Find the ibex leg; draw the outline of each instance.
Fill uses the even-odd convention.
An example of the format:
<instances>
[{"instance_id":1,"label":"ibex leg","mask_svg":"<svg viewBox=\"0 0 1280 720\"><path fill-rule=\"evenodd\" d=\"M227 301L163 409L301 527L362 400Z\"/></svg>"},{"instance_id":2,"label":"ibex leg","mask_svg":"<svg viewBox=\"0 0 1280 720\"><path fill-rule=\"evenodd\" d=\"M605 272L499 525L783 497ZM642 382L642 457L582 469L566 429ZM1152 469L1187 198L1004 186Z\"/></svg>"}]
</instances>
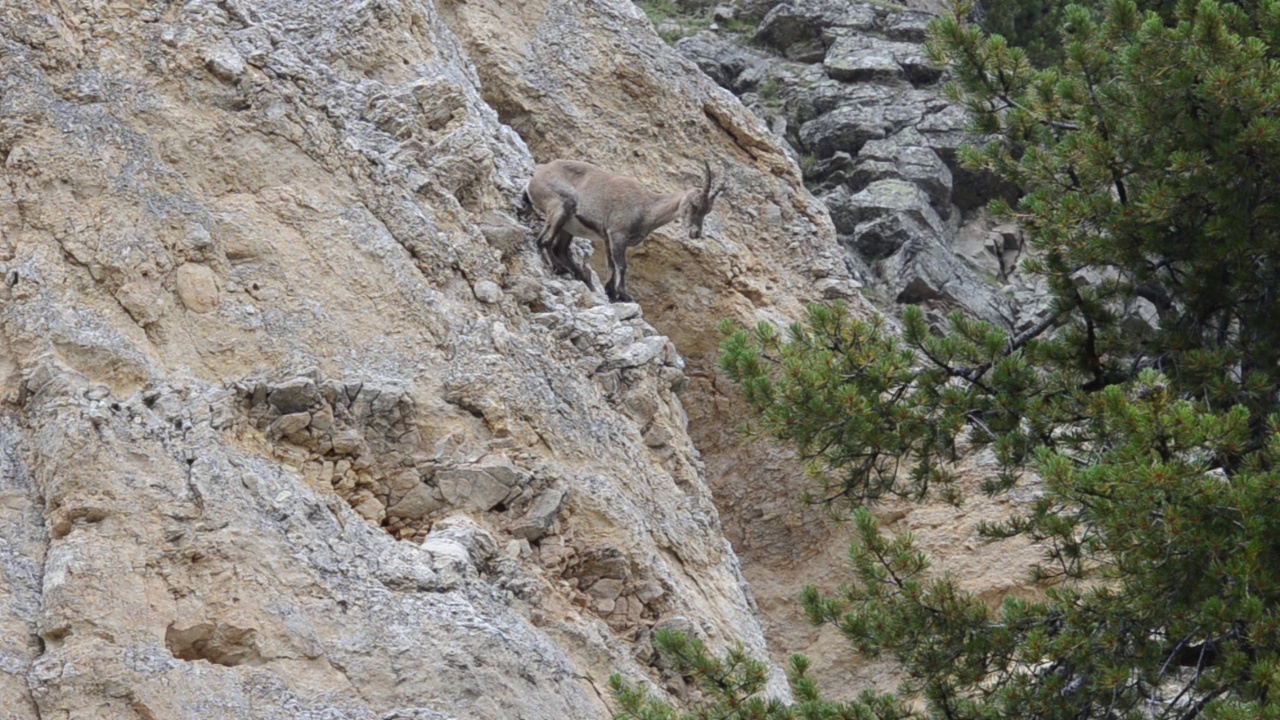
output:
<instances>
[{"instance_id":1,"label":"ibex leg","mask_svg":"<svg viewBox=\"0 0 1280 720\"><path fill-rule=\"evenodd\" d=\"M563 229L568 220L572 217L575 205L572 199L561 198L559 202L553 201L547 205L545 226L537 239L537 246L546 254L553 271L558 274L570 274L577 276L579 272L572 262L565 257L558 254L557 250L561 245L566 236L571 242L571 236Z\"/></svg>"},{"instance_id":2,"label":"ibex leg","mask_svg":"<svg viewBox=\"0 0 1280 720\"><path fill-rule=\"evenodd\" d=\"M609 275L605 287L605 291L608 298L611 302L615 300L616 293L617 271L612 244L606 242L605 251Z\"/></svg>"},{"instance_id":3,"label":"ibex leg","mask_svg":"<svg viewBox=\"0 0 1280 720\"><path fill-rule=\"evenodd\" d=\"M626 253L627 245L623 242L611 243L608 249L610 262L610 279L605 291L612 302L633 302L633 298L626 292L626 282L627 264Z\"/></svg>"}]
</instances>

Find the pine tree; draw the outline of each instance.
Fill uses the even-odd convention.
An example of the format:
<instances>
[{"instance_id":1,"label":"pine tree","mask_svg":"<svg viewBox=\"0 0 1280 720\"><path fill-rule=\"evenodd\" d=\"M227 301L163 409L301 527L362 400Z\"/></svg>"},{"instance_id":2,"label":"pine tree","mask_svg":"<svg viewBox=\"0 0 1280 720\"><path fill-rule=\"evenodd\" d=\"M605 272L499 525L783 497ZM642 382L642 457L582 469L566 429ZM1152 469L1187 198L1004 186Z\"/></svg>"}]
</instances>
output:
<instances>
[{"instance_id":1,"label":"pine tree","mask_svg":"<svg viewBox=\"0 0 1280 720\"><path fill-rule=\"evenodd\" d=\"M699 696L690 712L679 712L664 700L650 696L644 688L627 684L617 674L610 678L611 690L621 709L614 720L905 720L910 717L909 711L891 695L864 692L856 701L845 703L823 701L808 674L809 661L800 655L794 656L788 669L788 679L796 700L790 705L763 695L768 676L765 664L751 657L739 646L720 658L711 656L703 643L677 632L659 630L653 642L667 664L675 673L692 681L693 691Z\"/></svg>"},{"instance_id":2,"label":"pine tree","mask_svg":"<svg viewBox=\"0 0 1280 720\"><path fill-rule=\"evenodd\" d=\"M1059 63L1062 58L1062 47L1059 41L1059 30L1065 3L1060 0L984 0L975 3L974 17L986 33L1003 37L1012 45L1022 48L1027 54L1031 62L1039 67Z\"/></svg>"}]
</instances>

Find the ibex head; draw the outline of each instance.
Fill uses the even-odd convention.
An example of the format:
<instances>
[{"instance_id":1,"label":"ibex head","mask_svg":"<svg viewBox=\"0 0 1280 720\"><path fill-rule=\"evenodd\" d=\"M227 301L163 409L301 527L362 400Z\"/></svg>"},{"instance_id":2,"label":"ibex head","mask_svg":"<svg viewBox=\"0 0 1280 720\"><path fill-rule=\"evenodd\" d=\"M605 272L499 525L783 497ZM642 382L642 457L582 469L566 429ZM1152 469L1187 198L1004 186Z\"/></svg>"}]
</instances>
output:
<instances>
[{"instance_id":1,"label":"ibex head","mask_svg":"<svg viewBox=\"0 0 1280 720\"><path fill-rule=\"evenodd\" d=\"M725 188L724 177L713 192L712 188L713 176L709 163L704 161L705 176L703 187L687 191L681 204L680 213L681 221L688 230L690 239L697 239L701 236L703 222L706 216L710 212L717 197Z\"/></svg>"}]
</instances>

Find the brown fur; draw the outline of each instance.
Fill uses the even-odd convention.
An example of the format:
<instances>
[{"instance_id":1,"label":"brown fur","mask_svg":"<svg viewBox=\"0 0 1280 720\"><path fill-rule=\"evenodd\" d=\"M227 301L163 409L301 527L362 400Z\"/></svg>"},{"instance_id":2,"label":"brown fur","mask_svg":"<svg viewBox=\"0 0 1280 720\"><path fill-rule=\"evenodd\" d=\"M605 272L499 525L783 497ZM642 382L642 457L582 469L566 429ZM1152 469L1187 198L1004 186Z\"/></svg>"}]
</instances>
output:
<instances>
[{"instance_id":1,"label":"brown fur","mask_svg":"<svg viewBox=\"0 0 1280 720\"><path fill-rule=\"evenodd\" d=\"M588 274L572 258L570 247L574 235L601 240L605 245L610 274L605 289L610 301L633 301L626 291L626 250L642 242L655 230L679 217L686 225L691 239L700 237L704 220L724 186L711 190L712 176L709 164L705 164L705 181L701 188L667 193L656 193L634 180L581 161L556 160L536 167L524 193L546 220L537 242L546 251L554 272L571 274L594 290Z\"/></svg>"}]
</instances>

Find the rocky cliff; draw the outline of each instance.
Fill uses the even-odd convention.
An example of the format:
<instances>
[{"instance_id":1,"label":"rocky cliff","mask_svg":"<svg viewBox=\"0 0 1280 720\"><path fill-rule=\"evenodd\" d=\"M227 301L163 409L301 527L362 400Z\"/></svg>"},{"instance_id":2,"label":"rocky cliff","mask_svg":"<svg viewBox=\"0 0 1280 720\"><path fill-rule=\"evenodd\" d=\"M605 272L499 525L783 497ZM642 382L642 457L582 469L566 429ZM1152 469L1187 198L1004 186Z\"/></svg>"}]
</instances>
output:
<instances>
[{"instance_id":1,"label":"rocky cliff","mask_svg":"<svg viewBox=\"0 0 1280 720\"><path fill-rule=\"evenodd\" d=\"M671 22L669 37L685 35L675 46L762 118L802 168L808 188L828 207L852 274L887 303L923 305L936 319L955 308L1004 328L1025 329L1046 316L1045 289L1039 280L1018 271L1025 248L1017 226L991 222L984 209L993 198L1015 199L1017 189L961 166L957 151L962 145L980 140L967 135L967 111L948 100L942 88L946 72L930 63L923 43L936 5L930 0L909 0L916 10L885 3L854 3L841 0L746 0L715 11L740 32L703 28L695 1L681 4L691 15Z\"/></svg>"},{"instance_id":2,"label":"rocky cliff","mask_svg":"<svg viewBox=\"0 0 1280 720\"><path fill-rule=\"evenodd\" d=\"M942 92L947 73L929 63L924 46L927 26L942 4L931 0L906 0L904 5L833 0L745 0L717 3L706 0L675 0L676 13L654 12L658 31L721 86L737 95L770 129L801 168L807 188L828 207L846 268L887 313L904 304L919 305L935 325L946 324L945 314L959 310L1009 329L1023 329L1046 317L1048 295L1041 279L1019 272L1018 263L1030 252L1015 224L993 222L984 209L989 199L1014 195L1014 189L959 165L956 149L977 140L966 133L966 113ZM793 502L808 486L786 450L763 445L729 453L714 450L733 446L730 434L701 408L711 406L724 417L739 414L730 392L704 404L691 404L691 431L703 451L726 529L752 585L776 660L799 649L816 660L813 673L829 696L850 697L867 686L891 691L898 682L891 664L855 657L837 631L809 627L796 608L796 588L809 583L833 593L846 576L847 528ZM936 566L994 605L1007 595L1033 596L1036 591L1027 578L1036 550L1021 541L992 546L976 539L976 525L1016 513L1036 491L1033 481L1019 494L987 499L978 489L995 467L990 456L967 457L957 468L967 499L960 508L938 503L885 503L873 508L891 532L910 531L936 560ZM754 462L744 467L734 460L749 452ZM665 4L641 2L654 11Z\"/></svg>"},{"instance_id":3,"label":"rocky cliff","mask_svg":"<svg viewBox=\"0 0 1280 720\"><path fill-rule=\"evenodd\" d=\"M12 0L0 5L0 652L0 702L6 718L604 718L609 673L679 686L653 667L648 637L654 625L675 624L721 647L738 640L763 655L762 628L709 491L709 479L737 476L744 487L770 476L768 445L733 438L734 402L712 373L718 319L783 321L813 298L857 298L826 209L812 198L779 141L732 96L663 44L644 15L627 1L193 0L184 3ZM535 162L557 156L584 157L665 189L693 183L704 159L729 177L729 191L697 242L668 227L633 255L630 287L639 305L609 305L577 283L551 277L529 242L537 221L517 215L518 195Z\"/></svg>"},{"instance_id":4,"label":"rocky cliff","mask_svg":"<svg viewBox=\"0 0 1280 720\"><path fill-rule=\"evenodd\" d=\"M712 32L668 47L643 12L626 0L193 0L186 2L7 0L0 9L0 718L607 718L610 673L682 693L651 650L653 629L676 626L722 648L736 642L779 661L796 649L818 654L833 696L894 680L882 665L849 672L847 645L805 626L793 598L802 582L839 583L844 532L794 501L806 479L787 449L736 433L744 408L714 366L719 319L784 324L810 300L842 299L870 313L858 289L1020 322L1019 305L978 277L985 270L935 253L966 237L983 263L1017 238L972 221L987 184L955 177L952 154L962 120L937 97L936 75L918 61L923 16L854 3L742 1L734 9L758 44L748 48ZM520 192L535 163L557 157L585 158L664 190L692 186L706 160L729 184L698 241L673 224L630 253L629 287L638 304L609 304L579 283L552 276L531 245L539 220L520 211ZM1019 590L1022 567L1009 552L993 565L970 539L974 522L1006 512L1003 502L954 507L882 508L991 599ZM787 694L776 668L770 691Z\"/></svg>"}]
</instances>

